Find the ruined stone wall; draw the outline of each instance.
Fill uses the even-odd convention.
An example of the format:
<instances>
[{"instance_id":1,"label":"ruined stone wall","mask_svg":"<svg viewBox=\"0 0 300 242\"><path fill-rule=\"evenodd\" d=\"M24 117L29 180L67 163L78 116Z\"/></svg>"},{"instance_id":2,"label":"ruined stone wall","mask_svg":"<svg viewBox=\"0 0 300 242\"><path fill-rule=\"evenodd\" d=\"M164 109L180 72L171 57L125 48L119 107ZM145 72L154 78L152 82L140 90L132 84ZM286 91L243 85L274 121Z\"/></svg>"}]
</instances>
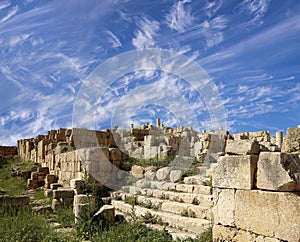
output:
<instances>
[{"instance_id":1,"label":"ruined stone wall","mask_svg":"<svg viewBox=\"0 0 300 242\"><path fill-rule=\"evenodd\" d=\"M259 142L269 142L271 141L271 137L269 131L258 131L256 132L243 132L236 134L232 134L234 140L242 140L246 139L255 140Z\"/></svg>"},{"instance_id":2,"label":"ruined stone wall","mask_svg":"<svg viewBox=\"0 0 300 242\"><path fill-rule=\"evenodd\" d=\"M78 151L72 151L68 152L55 155L55 162L52 161L50 157L44 165L50 168L50 173L52 173L56 175L59 179L58 178L58 183L59 183L65 187L69 187L71 179L80 178L82 177L82 170L80 158Z\"/></svg>"},{"instance_id":3,"label":"ruined stone wall","mask_svg":"<svg viewBox=\"0 0 300 242\"><path fill-rule=\"evenodd\" d=\"M16 155L17 155L17 147L13 146L0 146L0 155L4 157L10 157Z\"/></svg>"},{"instance_id":4,"label":"ruined stone wall","mask_svg":"<svg viewBox=\"0 0 300 242\"><path fill-rule=\"evenodd\" d=\"M50 173L55 174L59 178L58 183L62 184L65 187L69 187L72 179L82 178L84 175L84 169L97 180L100 177L104 176L110 177L109 173L112 169L113 165L119 168L122 157L121 151L117 148L112 148L96 147L94 148L86 148L59 154L55 155L55 161L53 164L53 160L49 159L48 162L45 162L44 166L50 168Z\"/></svg>"},{"instance_id":5,"label":"ruined stone wall","mask_svg":"<svg viewBox=\"0 0 300 242\"><path fill-rule=\"evenodd\" d=\"M232 140L227 142L225 155L220 157L213 176L213 197L214 203L213 212L214 216L213 237L213 241L241 241L254 242L281 241L300 242L300 160L298 155L289 153L273 152L261 152L258 142L247 140Z\"/></svg>"},{"instance_id":6,"label":"ruined stone wall","mask_svg":"<svg viewBox=\"0 0 300 242\"><path fill-rule=\"evenodd\" d=\"M286 152L290 152L299 151L300 141L300 127L296 128L288 128L286 132L286 136L284 137L282 147L282 151Z\"/></svg>"}]
</instances>

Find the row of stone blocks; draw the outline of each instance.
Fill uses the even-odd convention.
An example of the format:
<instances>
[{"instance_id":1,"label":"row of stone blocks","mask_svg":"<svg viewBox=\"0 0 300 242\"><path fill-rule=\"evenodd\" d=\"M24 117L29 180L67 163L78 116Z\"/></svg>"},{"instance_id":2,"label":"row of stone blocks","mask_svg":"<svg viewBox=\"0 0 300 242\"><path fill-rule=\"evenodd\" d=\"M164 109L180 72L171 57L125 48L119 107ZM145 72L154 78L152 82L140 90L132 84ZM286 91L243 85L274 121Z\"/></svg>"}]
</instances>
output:
<instances>
[{"instance_id":1,"label":"row of stone blocks","mask_svg":"<svg viewBox=\"0 0 300 242\"><path fill-rule=\"evenodd\" d=\"M194 237L210 227L212 222L212 213L211 208L213 204L211 192L211 187L202 185L202 179L198 176L184 178L183 183L175 183L167 181L153 181L145 179L140 179L134 184L122 187L121 191L112 192L112 204L118 212L120 212L126 216L132 212L132 205L125 202L133 196L137 204L133 207L138 218L150 213L153 216L160 218L163 223L167 225L167 229L172 235L174 239L179 238L183 239L189 237ZM155 228L160 228L159 225L155 225Z\"/></svg>"},{"instance_id":2,"label":"row of stone blocks","mask_svg":"<svg viewBox=\"0 0 300 242\"><path fill-rule=\"evenodd\" d=\"M31 178L27 180L27 188L30 189L35 189L39 187L42 187L49 188L50 184L57 182L58 179L56 175L52 174L49 174L49 168L47 167L39 167L37 172L32 172L31 174Z\"/></svg>"},{"instance_id":3,"label":"row of stone blocks","mask_svg":"<svg viewBox=\"0 0 300 242\"><path fill-rule=\"evenodd\" d=\"M101 207L101 209L96 213L97 206L95 198L90 195L84 194L84 179L72 179L70 183L70 188L63 188L59 183L55 183L50 185L50 189L47 189L45 192L46 197L52 196L52 204L51 208L55 211L59 208L67 206L72 206L75 216L75 223L80 218L86 219L85 215L91 213L89 212L95 213L93 218L95 218L104 214L109 220L114 220L115 214L115 209L111 206L106 205Z\"/></svg>"},{"instance_id":4,"label":"row of stone blocks","mask_svg":"<svg viewBox=\"0 0 300 242\"><path fill-rule=\"evenodd\" d=\"M299 242L300 238L300 162L299 155L290 153L272 152L261 152L257 147L257 143L252 141L241 140L239 141L231 141L230 145L226 147L225 156L218 158L218 164L214 172L213 180L214 216L214 226L213 233L214 241L280 241Z\"/></svg>"}]
</instances>

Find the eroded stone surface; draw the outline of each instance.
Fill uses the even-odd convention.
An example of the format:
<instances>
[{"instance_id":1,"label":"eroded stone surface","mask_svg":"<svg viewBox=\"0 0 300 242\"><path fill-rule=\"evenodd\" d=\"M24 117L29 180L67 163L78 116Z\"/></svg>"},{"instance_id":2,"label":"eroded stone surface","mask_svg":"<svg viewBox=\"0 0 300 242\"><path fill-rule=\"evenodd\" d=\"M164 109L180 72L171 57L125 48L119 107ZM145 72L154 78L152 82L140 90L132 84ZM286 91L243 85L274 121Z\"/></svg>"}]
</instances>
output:
<instances>
[{"instance_id":1,"label":"eroded stone surface","mask_svg":"<svg viewBox=\"0 0 300 242\"><path fill-rule=\"evenodd\" d=\"M237 190L235 197L235 210L234 215L236 227L269 237L273 237L291 242L298 242L300 238L300 232L299 228L300 222L300 193L278 192L271 192L255 190L250 191L244 190Z\"/></svg>"},{"instance_id":2,"label":"eroded stone surface","mask_svg":"<svg viewBox=\"0 0 300 242\"><path fill-rule=\"evenodd\" d=\"M278 191L300 191L300 160L298 155L294 154L283 153L277 152L262 152L259 157L258 163L257 180L257 187L261 189L267 190Z\"/></svg>"},{"instance_id":3,"label":"eroded stone surface","mask_svg":"<svg viewBox=\"0 0 300 242\"><path fill-rule=\"evenodd\" d=\"M140 166L134 165L133 165L131 169L131 174L135 177L139 179L144 178L144 168Z\"/></svg>"},{"instance_id":4,"label":"eroded stone surface","mask_svg":"<svg viewBox=\"0 0 300 242\"><path fill-rule=\"evenodd\" d=\"M159 181L166 180L170 177L169 176L171 169L170 167L164 167L160 169L156 172L156 176Z\"/></svg>"},{"instance_id":5,"label":"eroded stone surface","mask_svg":"<svg viewBox=\"0 0 300 242\"><path fill-rule=\"evenodd\" d=\"M234 226L235 224L234 214L235 212L235 190L233 189L219 189L215 188L213 192L213 196L214 198L213 202L214 204L213 208L214 220L215 224L221 224L227 226Z\"/></svg>"},{"instance_id":6,"label":"eroded stone surface","mask_svg":"<svg viewBox=\"0 0 300 242\"><path fill-rule=\"evenodd\" d=\"M250 154L254 155L258 155L260 151L260 147L258 142L253 140L227 140L226 145L225 153L229 154L238 155L250 155Z\"/></svg>"},{"instance_id":7,"label":"eroded stone surface","mask_svg":"<svg viewBox=\"0 0 300 242\"><path fill-rule=\"evenodd\" d=\"M170 181L173 182L177 182L181 180L183 173L183 171L181 170L171 170L170 173Z\"/></svg>"},{"instance_id":8,"label":"eroded stone surface","mask_svg":"<svg viewBox=\"0 0 300 242\"><path fill-rule=\"evenodd\" d=\"M241 156L235 155L233 156L221 156L218 161L218 165L215 169L215 173L213 177L213 187L225 188L248 189L252 189L254 186L255 177L254 177L257 165L258 156L254 155L247 155Z\"/></svg>"}]
</instances>

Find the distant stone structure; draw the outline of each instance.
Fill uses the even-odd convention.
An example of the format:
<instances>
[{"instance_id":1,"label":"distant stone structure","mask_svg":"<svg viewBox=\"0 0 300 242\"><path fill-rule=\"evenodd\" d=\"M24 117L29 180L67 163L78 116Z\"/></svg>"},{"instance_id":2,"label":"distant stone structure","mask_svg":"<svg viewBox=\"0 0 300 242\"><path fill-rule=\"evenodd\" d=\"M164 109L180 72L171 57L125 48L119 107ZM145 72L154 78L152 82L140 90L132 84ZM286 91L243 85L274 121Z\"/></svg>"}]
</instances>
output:
<instances>
[{"instance_id":1,"label":"distant stone structure","mask_svg":"<svg viewBox=\"0 0 300 242\"><path fill-rule=\"evenodd\" d=\"M17 149L17 147L15 146L0 146L0 155L1 157L6 159L9 158L10 158L18 154Z\"/></svg>"},{"instance_id":2,"label":"distant stone structure","mask_svg":"<svg viewBox=\"0 0 300 242\"><path fill-rule=\"evenodd\" d=\"M85 170L95 177L105 177L104 185L113 182L108 174L113 173L117 177L122 174L117 174L113 167L119 167L122 159L132 157L143 159L159 159L190 156L208 164L215 163L206 172L206 176L212 177L212 189L207 184L207 177L199 175L183 178L184 170L169 168L131 166L131 175L140 180L128 187L124 187L123 191L113 194L113 208L109 207L108 211L114 214L114 209L124 212L130 211L131 206L123 202L127 196L136 196L139 204L137 211L138 216L148 212L161 217L162 221L169 224L170 229L179 229L178 236L187 236L179 231L186 230L188 235L196 236L199 231L203 231L213 223L213 242L225 241L276 242L300 242L300 202L299 198L300 186L300 127L288 129L284 138L282 131L276 132L276 137L272 137L268 131L248 132L233 134L223 130L197 132L191 128L181 127L175 128L165 127L158 118L155 126L148 124L136 127L132 124L129 130L118 130L116 126L111 130L98 131L83 129L62 129L49 131L47 135L39 135L35 138L18 140L18 153L23 161L32 160L41 166L37 172L33 172L28 182L29 189L44 186L47 194L53 194L53 210L61 203L74 204L75 213L79 214L84 210L86 195L82 195L81 186ZM14 153L16 149L0 148L4 153L10 151Z\"/></svg>"},{"instance_id":3,"label":"distant stone structure","mask_svg":"<svg viewBox=\"0 0 300 242\"><path fill-rule=\"evenodd\" d=\"M173 158L177 155L195 157L201 162L212 163L216 163L220 155L224 154L226 140L230 139L235 140L256 140L259 144L261 149L265 151L280 151L280 147L276 143L280 144L280 138L273 138L268 131L250 132L246 132L230 135L228 132L221 129L217 131L203 131L200 133L191 128L181 127L173 128L164 126L158 117L155 125L147 124L137 127L132 124L129 130L120 130L116 127L111 130L96 131L80 128L52 130L46 135L39 135L34 138L18 140L18 154L23 161L30 160L40 164L40 167L49 167L49 174L57 176L57 180L66 187L72 179L82 177L82 152L78 153L79 150L100 147L107 160L117 167L120 167L120 161L127 157L132 157L140 159L158 159ZM12 151L16 152L16 148L11 148ZM286 140L282 144L285 146Z\"/></svg>"}]
</instances>

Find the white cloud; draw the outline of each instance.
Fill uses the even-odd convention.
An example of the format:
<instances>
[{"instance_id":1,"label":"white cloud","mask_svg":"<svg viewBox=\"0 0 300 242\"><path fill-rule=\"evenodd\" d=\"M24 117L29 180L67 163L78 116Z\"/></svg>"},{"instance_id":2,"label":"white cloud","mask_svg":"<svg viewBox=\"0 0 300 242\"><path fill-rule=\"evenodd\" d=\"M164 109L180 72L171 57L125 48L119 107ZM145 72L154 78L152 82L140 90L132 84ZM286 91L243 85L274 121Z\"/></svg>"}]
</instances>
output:
<instances>
[{"instance_id":1,"label":"white cloud","mask_svg":"<svg viewBox=\"0 0 300 242\"><path fill-rule=\"evenodd\" d=\"M251 17L251 19L245 23L242 24L242 26L247 27L254 25L258 25L258 26L263 24L263 18L267 11L271 0L245 0L241 3L242 11L243 12L247 12Z\"/></svg>"},{"instance_id":2,"label":"white cloud","mask_svg":"<svg viewBox=\"0 0 300 242\"><path fill-rule=\"evenodd\" d=\"M210 18L216 14L221 7L223 2L222 0L218 0L214 1L210 2L211 1L206 2L206 6L205 7L207 16Z\"/></svg>"},{"instance_id":3,"label":"white cloud","mask_svg":"<svg viewBox=\"0 0 300 242\"><path fill-rule=\"evenodd\" d=\"M14 6L10 12L3 18L0 20L0 23L2 23L8 20L12 17L19 11L19 7L18 6Z\"/></svg>"},{"instance_id":4,"label":"white cloud","mask_svg":"<svg viewBox=\"0 0 300 242\"><path fill-rule=\"evenodd\" d=\"M108 41L112 44L112 48L115 48L122 47L122 45L119 39L117 38L115 34L110 31L106 31L106 32L109 36L109 37Z\"/></svg>"},{"instance_id":5,"label":"white cloud","mask_svg":"<svg viewBox=\"0 0 300 242\"><path fill-rule=\"evenodd\" d=\"M206 44L207 48L211 48L219 44L223 41L224 37L224 35L223 31L227 26L227 21L225 17L223 16L219 16L214 18L213 19L204 21L201 25L201 28L200 33L204 36L206 40Z\"/></svg>"},{"instance_id":6,"label":"white cloud","mask_svg":"<svg viewBox=\"0 0 300 242\"><path fill-rule=\"evenodd\" d=\"M187 40L190 41L196 39L200 42L204 42L206 48L211 48L223 42L224 38L224 29L227 28L228 24L228 20L227 19L224 15L221 15L214 18L205 20L201 23L194 26L190 28L180 36L179 35L178 40L182 42Z\"/></svg>"},{"instance_id":7,"label":"white cloud","mask_svg":"<svg viewBox=\"0 0 300 242\"><path fill-rule=\"evenodd\" d=\"M4 9L10 6L12 4L8 1L1 1L0 4L0 10Z\"/></svg>"},{"instance_id":8,"label":"white cloud","mask_svg":"<svg viewBox=\"0 0 300 242\"><path fill-rule=\"evenodd\" d=\"M23 42L24 41L29 39L31 35L29 34L23 34L19 36L12 36L9 41L10 48L11 47L12 47Z\"/></svg>"},{"instance_id":9,"label":"white cloud","mask_svg":"<svg viewBox=\"0 0 300 242\"><path fill-rule=\"evenodd\" d=\"M184 1L179 1L173 5L173 6L169 13L167 14L166 19L166 23L170 29L175 30L180 33L185 31L188 27L190 27L193 21L193 17L191 13L191 8L189 7L185 7L185 4L191 2L191 0L182 0Z\"/></svg>"},{"instance_id":10,"label":"white cloud","mask_svg":"<svg viewBox=\"0 0 300 242\"><path fill-rule=\"evenodd\" d=\"M142 49L151 47L155 46L156 43L155 38L160 27L158 22L154 20L151 20L145 17L139 19L137 23L138 30L135 32L135 36L132 41L133 46L138 49Z\"/></svg>"}]
</instances>

